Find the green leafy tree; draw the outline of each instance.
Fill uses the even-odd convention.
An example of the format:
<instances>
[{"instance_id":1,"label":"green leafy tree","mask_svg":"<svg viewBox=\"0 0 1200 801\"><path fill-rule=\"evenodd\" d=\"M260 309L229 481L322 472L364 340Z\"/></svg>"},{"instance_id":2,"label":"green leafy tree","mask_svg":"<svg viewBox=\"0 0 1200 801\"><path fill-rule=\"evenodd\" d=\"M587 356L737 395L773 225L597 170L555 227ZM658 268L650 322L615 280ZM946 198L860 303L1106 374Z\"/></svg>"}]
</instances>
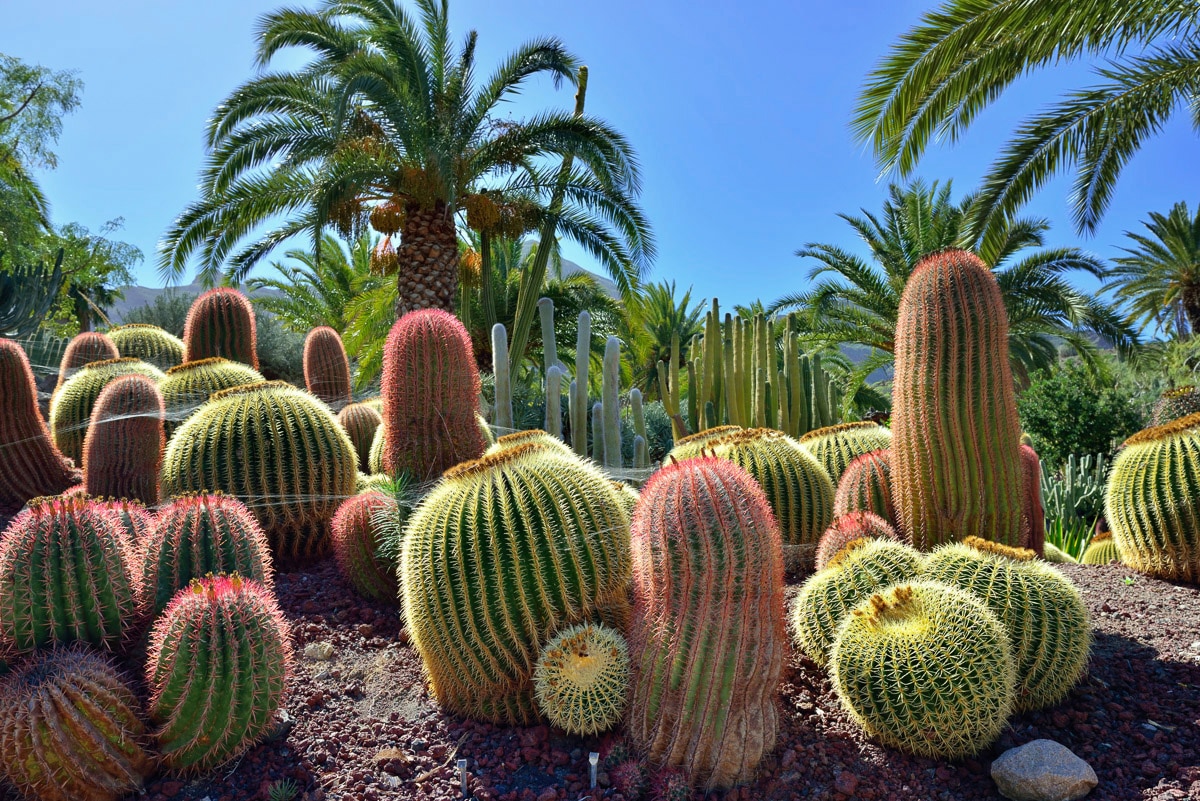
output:
<instances>
[{"instance_id":1,"label":"green leafy tree","mask_svg":"<svg viewBox=\"0 0 1200 801\"><path fill-rule=\"evenodd\" d=\"M104 312L123 296L119 288L134 282L133 268L144 259L142 251L134 245L112 239L107 236L123 228L123 218L116 218L105 223L96 234L79 223L70 223L43 238L41 246L47 253L63 249L63 289L51 324L61 335L93 330L96 321L107 321Z\"/></svg>"},{"instance_id":2,"label":"green leafy tree","mask_svg":"<svg viewBox=\"0 0 1200 801\"><path fill-rule=\"evenodd\" d=\"M1187 339L1200 331L1200 207L1193 217L1185 202L1176 203L1167 215L1151 212L1149 221L1144 223L1148 233L1126 232L1136 247L1123 249L1129 255L1115 259L1117 266L1112 270L1110 287L1116 288L1116 297L1127 304L1134 319L1166 335Z\"/></svg>"},{"instance_id":3,"label":"green leafy tree","mask_svg":"<svg viewBox=\"0 0 1200 801\"><path fill-rule=\"evenodd\" d=\"M980 113L1020 77L1070 61L1094 61L1097 83L1067 94L1061 101L1021 122L985 179L974 214L977 228L1001 238L1006 221L1044 184L1063 169L1077 168L1071 200L1074 222L1080 230L1093 231L1110 203L1120 172L1145 141L1181 110L1195 118L1200 94L1200 6L1191 0L1070 0L947 0L901 37L880 65L869 74L852 122L857 138L870 144L883 168L910 176L933 138L957 141Z\"/></svg>"}]
</instances>

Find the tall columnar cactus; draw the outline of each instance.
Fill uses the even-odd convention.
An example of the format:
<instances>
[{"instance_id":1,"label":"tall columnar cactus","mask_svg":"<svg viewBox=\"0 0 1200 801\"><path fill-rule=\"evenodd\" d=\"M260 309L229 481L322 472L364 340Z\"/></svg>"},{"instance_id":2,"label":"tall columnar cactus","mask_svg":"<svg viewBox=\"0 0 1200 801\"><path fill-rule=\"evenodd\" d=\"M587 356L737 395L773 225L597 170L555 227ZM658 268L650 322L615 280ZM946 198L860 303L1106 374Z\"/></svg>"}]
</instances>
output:
<instances>
[{"instance_id":1,"label":"tall columnar cactus","mask_svg":"<svg viewBox=\"0 0 1200 801\"><path fill-rule=\"evenodd\" d=\"M50 407L49 425L56 444L64 455L72 459L79 465L83 462L83 444L96 402L106 385L116 378L128 375L142 375L157 382L163 378L163 373L151 365L136 359L122 358L88 364L76 372L53 397Z\"/></svg>"},{"instance_id":2,"label":"tall columnar cactus","mask_svg":"<svg viewBox=\"0 0 1200 801\"><path fill-rule=\"evenodd\" d=\"M639 389L635 388L629 392L631 414L634 432L634 457L633 468L644 469L649 467L648 446L648 435L645 422L642 393Z\"/></svg>"},{"instance_id":3,"label":"tall columnar cactus","mask_svg":"<svg viewBox=\"0 0 1200 801\"><path fill-rule=\"evenodd\" d=\"M546 385L545 416L544 426L546 431L556 438L562 439L562 410L561 406L563 370L556 365L552 365L546 371L545 381Z\"/></svg>"},{"instance_id":4,"label":"tall columnar cactus","mask_svg":"<svg viewBox=\"0 0 1200 801\"><path fill-rule=\"evenodd\" d=\"M895 528L897 520L891 483L891 450L878 450L856 457L844 471L837 485L833 513L838 517L856 511L870 512L880 516Z\"/></svg>"},{"instance_id":5,"label":"tall columnar cactus","mask_svg":"<svg viewBox=\"0 0 1200 801\"><path fill-rule=\"evenodd\" d=\"M548 375L550 368L557 366L561 367L557 354L556 340L554 324L554 304L552 299L544 297L538 300L537 307L539 315L543 349L543 372Z\"/></svg>"},{"instance_id":6,"label":"tall columnar cactus","mask_svg":"<svg viewBox=\"0 0 1200 801\"><path fill-rule=\"evenodd\" d=\"M25 796L43 801L113 801L142 789L144 777L154 772L155 760L146 747L146 731L139 717L139 704L133 690L102 657L81 649L65 648L44 653L8 676L0 690L0 755L6 776Z\"/></svg>"},{"instance_id":7,"label":"tall columnar cactus","mask_svg":"<svg viewBox=\"0 0 1200 801\"><path fill-rule=\"evenodd\" d=\"M890 446L892 437L891 431L873 422L864 421L848 423L816 429L802 436L798 441L812 452L822 464L836 485L852 461L858 457Z\"/></svg>"},{"instance_id":8,"label":"tall columnar cactus","mask_svg":"<svg viewBox=\"0 0 1200 801\"><path fill-rule=\"evenodd\" d=\"M659 766L682 769L691 784L708 790L728 787L752 778L762 758L774 748L778 726L775 696L787 654L780 531L764 495L749 473L723 460L704 457L666 466L647 481L633 518L632 540L635 601L630 646L634 675L628 720L631 738Z\"/></svg>"},{"instance_id":9,"label":"tall columnar cactus","mask_svg":"<svg viewBox=\"0 0 1200 801\"><path fill-rule=\"evenodd\" d=\"M346 405L338 412L337 419L350 438L358 457L358 469L364 473L372 473L370 455L376 433L382 423L382 415L366 403L352 403Z\"/></svg>"},{"instance_id":10,"label":"tall columnar cactus","mask_svg":"<svg viewBox=\"0 0 1200 801\"><path fill-rule=\"evenodd\" d=\"M80 496L36 500L10 524L0 542L0 639L8 652L25 653L53 644L81 641L108 648L117 647L140 624L142 608L141 584L136 572L136 548L125 537L119 518L102 504Z\"/></svg>"},{"instance_id":11,"label":"tall columnar cactus","mask_svg":"<svg viewBox=\"0 0 1200 801\"><path fill-rule=\"evenodd\" d=\"M273 566L266 538L257 520L240 500L226 495L202 493L176 498L161 509L145 542L142 564L142 579L150 608L155 615L161 612L179 591L189 586L191 581L212 574L236 574L258 582L268 590L273 588Z\"/></svg>"},{"instance_id":12,"label":"tall columnar cactus","mask_svg":"<svg viewBox=\"0 0 1200 801\"><path fill-rule=\"evenodd\" d=\"M588 417L590 413L588 372L591 347L591 315L585 310L580 312L577 323L576 365L575 376L570 383L569 408L571 425L572 447L579 456L587 457L588 429Z\"/></svg>"},{"instance_id":13,"label":"tall columnar cactus","mask_svg":"<svg viewBox=\"0 0 1200 801\"><path fill-rule=\"evenodd\" d=\"M1021 445L1019 450L1022 475L1022 515L1020 547L1031 549L1039 557L1044 556L1044 549L1046 526L1045 515L1041 492L1042 482L1040 459L1031 446Z\"/></svg>"},{"instance_id":14,"label":"tall columnar cactus","mask_svg":"<svg viewBox=\"0 0 1200 801\"><path fill-rule=\"evenodd\" d=\"M176 431L164 455L162 490L164 498L190 493L219 491L238 498L252 510L262 525L277 561L292 562L319 557L329 550L329 523L341 501L355 493L357 456L350 440L327 407L304 391L282 382L266 382L220 391Z\"/></svg>"},{"instance_id":15,"label":"tall columnar cactus","mask_svg":"<svg viewBox=\"0 0 1200 801\"><path fill-rule=\"evenodd\" d=\"M494 415L493 419L497 428L505 432L514 430L511 380L508 347L507 331L503 323L496 323L491 329L491 342L493 357L494 395L495 393Z\"/></svg>"},{"instance_id":16,"label":"tall columnar cactus","mask_svg":"<svg viewBox=\"0 0 1200 801\"><path fill-rule=\"evenodd\" d=\"M254 310L248 298L238 290L230 288L216 288L199 295L192 304L186 319L183 339L185 344L184 362L216 357L224 358L245 364L257 370L259 366Z\"/></svg>"},{"instance_id":17,"label":"tall columnar cactus","mask_svg":"<svg viewBox=\"0 0 1200 801\"><path fill-rule=\"evenodd\" d=\"M571 734L587 736L607 731L620 721L628 699L630 664L627 644L620 632L601 624L585 623L569 627L558 633L542 650L536 663L533 676L535 700L539 710L554 726Z\"/></svg>"},{"instance_id":18,"label":"tall columnar cactus","mask_svg":"<svg viewBox=\"0 0 1200 801\"><path fill-rule=\"evenodd\" d=\"M56 447L38 408L36 383L24 351L13 341L0 338L0 394L3 398L3 408L0 412L0 515L10 516L16 514L27 501L35 497L58 494L80 481L83 476Z\"/></svg>"},{"instance_id":19,"label":"tall columnar cactus","mask_svg":"<svg viewBox=\"0 0 1200 801\"><path fill-rule=\"evenodd\" d=\"M844 707L866 732L886 744L914 754L939 758L954 758L975 755L996 740L1008 719L1013 699L1014 665L1003 626L982 603L965 591L932 581L899 585L872 596L854 610L839 634L832 655L832 679Z\"/></svg>"},{"instance_id":20,"label":"tall columnar cactus","mask_svg":"<svg viewBox=\"0 0 1200 801\"><path fill-rule=\"evenodd\" d=\"M1174 420L1200 412L1200 391L1194 386L1189 385L1166 390L1155 404L1151 412L1150 425L1155 426L1164 425Z\"/></svg>"},{"instance_id":21,"label":"tall columnar cactus","mask_svg":"<svg viewBox=\"0 0 1200 801\"><path fill-rule=\"evenodd\" d=\"M1106 493L1106 514L1122 563L1138 571L1169 580L1200 581L1200 426L1200 414L1193 414L1161 426L1145 429L1125 441L1112 467Z\"/></svg>"},{"instance_id":22,"label":"tall columnar cactus","mask_svg":"<svg viewBox=\"0 0 1200 801\"><path fill-rule=\"evenodd\" d=\"M712 448L715 455L731 460L746 470L761 486L779 523L786 555L806 568L812 567L817 541L833 520L834 486L827 472L810 452L786 434L770 429L750 429L733 433L717 441Z\"/></svg>"},{"instance_id":23,"label":"tall columnar cactus","mask_svg":"<svg viewBox=\"0 0 1200 801\"><path fill-rule=\"evenodd\" d=\"M995 276L977 256L958 249L927 256L915 267L901 297L896 335L896 359L893 401L892 483L901 532L923 551L970 534L1008 545L1019 544L1021 527L1021 469L1018 449L1020 433L1008 352L1008 324L1004 302Z\"/></svg>"},{"instance_id":24,"label":"tall columnar cactus","mask_svg":"<svg viewBox=\"0 0 1200 801\"><path fill-rule=\"evenodd\" d=\"M668 456L668 460L678 461L705 455L710 450L712 445L726 436L744 430L740 427L733 425L709 428L674 441L674 445Z\"/></svg>"},{"instance_id":25,"label":"tall columnar cactus","mask_svg":"<svg viewBox=\"0 0 1200 801\"><path fill-rule=\"evenodd\" d=\"M256 582L237 577L217 576L194 581L191 586L178 594L158 620L153 630L147 664L147 682L151 690L150 715L160 726L156 735L166 765L177 771L205 771L223 763L250 748L271 729L273 716L283 703L291 661L288 627L271 593Z\"/></svg>"},{"instance_id":26,"label":"tall columnar cactus","mask_svg":"<svg viewBox=\"0 0 1200 801\"><path fill-rule=\"evenodd\" d=\"M63 352L58 375L55 392L80 368L90 363L115 359L121 356L116 344L105 334L94 332L83 332L72 338Z\"/></svg>"},{"instance_id":27,"label":"tall columnar cactus","mask_svg":"<svg viewBox=\"0 0 1200 801\"><path fill-rule=\"evenodd\" d=\"M182 363L184 355L184 345L183 341L159 327L145 324L129 324L108 330L108 335L116 346L121 357L136 358L153 365L160 370L165 371Z\"/></svg>"},{"instance_id":28,"label":"tall columnar cactus","mask_svg":"<svg viewBox=\"0 0 1200 801\"><path fill-rule=\"evenodd\" d=\"M392 328L385 345L383 385L385 439L383 459L384 472L394 476L405 474L417 481L430 481L455 464L477 458L484 452L486 445L476 419L476 406L480 389L480 380L469 335L455 316L441 310L427 309L405 314Z\"/></svg>"},{"instance_id":29,"label":"tall columnar cactus","mask_svg":"<svg viewBox=\"0 0 1200 801\"><path fill-rule=\"evenodd\" d=\"M792 627L795 645L820 666L826 665L839 627L849 612L862 601L891 584L916 579L923 568L923 557L909 546L889 540L861 539L844 547L825 565L825 569L809 578L802 587L792 607Z\"/></svg>"},{"instance_id":30,"label":"tall columnar cactus","mask_svg":"<svg viewBox=\"0 0 1200 801\"><path fill-rule=\"evenodd\" d=\"M166 434L169 439L180 425L216 392L238 386L261 382L265 379L258 371L242 363L214 357L184 363L168 370L159 383L159 390L163 397L166 414Z\"/></svg>"},{"instance_id":31,"label":"tall columnar cactus","mask_svg":"<svg viewBox=\"0 0 1200 801\"><path fill-rule=\"evenodd\" d=\"M163 452L165 445L163 400L153 380L141 375L130 375L117 378L107 384L97 399L86 434L83 450L84 491L93 496L131 499L149 506L157 506L159 499L159 483Z\"/></svg>"},{"instance_id":32,"label":"tall columnar cactus","mask_svg":"<svg viewBox=\"0 0 1200 801\"><path fill-rule=\"evenodd\" d=\"M629 612L629 519L609 480L593 465L531 443L457 466L447 473L410 516L404 537L400 575L409 632L428 673L435 698L445 708L468 717L521 724L536 720L531 673L541 648L564 626L598 619L623 628Z\"/></svg>"},{"instance_id":33,"label":"tall columnar cactus","mask_svg":"<svg viewBox=\"0 0 1200 801\"><path fill-rule=\"evenodd\" d=\"M1009 549L973 537L962 542L941 547L929 556L924 577L963 589L981 600L1001 622L1009 639L1016 676L1014 709L1018 711L1036 710L1054 705L1063 699L1080 678L1086 666L1091 642L1090 620L1081 595L1074 585L1053 568L1027 553L1026 558L1010 558Z\"/></svg>"},{"instance_id":34,"label":"tall columnar cactus","mask_svg":"<svg viewBox=\"0 0 1200 801\"><path fill-rule=\"evenodd\" d=\"M395 498L382 492L371 492L352 497L342 503L332 521L333 548L335 559L342 574L358 592L366 597L394 604L398 602L397 564L380 557L380 516L386 515L394 519L402 528L401 510Z\"/></svg>"},{"instance_id":35,"label":"tall columnar cactus","mask_svg":"<svg viewBox=\"0 0 1200 801\"><path fill-rule=\"evenodd\" d=\"M829 565L850 544L859 540L875 538L897 540L897 535L893 527L882 518L871 512L856 511L837 517L821 537L817 547L815 559L815 570L820 571Z\"/></svg>"},{"instance_id":36,"label":"tall columnar cactus","mask_svg":"<svg viewBox=\"0 0 1200 801\"><path fill-rule=\"evenodd\" d=\"M329 405L336 411L350 402L352 398L349 362L340 336L334 329L327 326L321 326L311 330L305 338L302 361L306 386L309 392Z\"/></svg>"},{"instance_id":37,"label":"tall columnar cactus","mask_svg":"<svg viewBox=\"0 0 1200 801\"><path fill-rule=\"evenodd\" d=\"M620 409L619 401L620 377L620 340L615 336L608 336L603 361L602 387L604 454L604 465L611 469L620 469L622 465Z\"/></svg>"},{"instance_id":38,"label":"tall columnar cactus","mask_svg":"<svg viewBox=\"0 0 1200 801\"><path fill-rule=\"evenodd\" d=\"M604 414L603 403L599 401L593 404L591 412L592 430L592 459L598 464L602 465L606 464L605 449L607 442L604 436Z\"/></svg>"}]
</instances>

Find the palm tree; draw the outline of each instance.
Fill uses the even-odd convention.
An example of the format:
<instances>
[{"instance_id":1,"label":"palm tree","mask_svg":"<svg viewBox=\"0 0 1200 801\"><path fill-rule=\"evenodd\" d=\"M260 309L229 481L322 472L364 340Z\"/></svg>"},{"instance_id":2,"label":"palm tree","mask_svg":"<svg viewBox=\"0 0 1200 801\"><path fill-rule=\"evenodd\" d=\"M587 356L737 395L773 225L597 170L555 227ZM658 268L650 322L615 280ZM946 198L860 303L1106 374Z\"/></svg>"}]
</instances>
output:
<instances>
[{"instance_id":1,"label":"palm tree","mask_svg":"<svg viewBox=\"0 0 1200 801\"><path fill-rule=\"evenodd\" d=\"M980 230L998 227L1060 170L1077 167L1071 203L1075 225L1082 231L1093 231L1109 204L1121 170L1145 140L1181 109L1194 111L1200 96L1200 6L1191 0L1071 0L948 0L900 38L884 61L870 73L852 122L858 139L871 144L883 168L910 176L932 138L959 139L978 115L1013 82L1029 73L1067 61L1096 60L1098 84L1070 93L1057 104L1023 121L986 176L974 214Z\"/></svg>"},{"instance_id":2,"label":"palm tree","mask_svg":"<svg viewBox=\"0 0 1200 801\"><path fill-rule=\"evenodd\" d=\"M1151 213L1149 222L1143 223L1150 234L1125 233L1137 246L1123 249L1129 255L1115 259L1117 266L1111 272L1117 298L1129 304L1133 318L1142 325L1153 323L1156 330L1166 335L1186 339L1200 332L1200 208L1193 217L1184 201L1173 206L1169 214Z\"/></svg>"},{"instance_id":3,"label":"palm tree","mask_svg":"<svg viewBox=\"0 0 1200 801\"><path fill-rule=\"evenodd\" d=\"M451 43L447 0L414 0L418 13L412 16L397 0L325 0L316 12L286 8L265 16L260 25L259 65L266 67L279 52L294 45L314 52L315 60L297 72L267 73L244 84L218 109L208 129L209 160L199 200L189 206L166 235L159 267L170 276L182 273L191 254L200 253L202 276L214 277L228 260L227 278L238 280L277 243L306 230L316 243L325 224L354 236L369 223L386 234L398 234L396 313L429 305L454 310L459 270L456 224L520 234L549 222L592 254L626 292L631 292L654 253L647 223L635 202L640 176L632 149L620 133L595 117L550 111L516 122L499 113L531 77L544 73L557 82L576 80L577 61L556 38L544 38L522 45L481 85L475 79L476 32L471 31L458 49ZM282 218L282 223L235 253L237 244L264 223ZM573 165L560 184L555 159ZM559 189L560 205L549 202Z\"/></svg>"},{"instance_id":4,"label":"palm tree","mask_svg":"<svg viewBox=\"0 0 1200 801\"><path fill-rule=\"evenodd\" d=\"M976 251L995 272L1008 311L1010 357L1018 379L1057 361L1059 339L1069 344L1095 369L1099 352L1091 336L1098 334L1122 349L1138 344L1138 336L1109 305L1072 287L1064 275L1077 270L1102 279L1109 273L1105 263L1075 248L1045 248L1046 220L1017 218L999 229L995 245L980 241L967 226L977 199L972 194L954 203L949 182L942 186L917 181L905 187L892 185L880 216L863 210L861 217L840 214L870 250L870 262L835 244L807 243L796 255L820 262L809 274L810 282L831 275L804 292L787 295L774 303L771 310L798 309L808 318L801 322L811 339L824 345L857 344L873 349L863 369L870 371L891 365L900 297L913 269L924 256L954 246Z\"/></svg>"},{"instance_id":5,"label":"palm tree","mask_svg":"<svg viewBox=\"0 0 1200 801\"><path fill-rule=\"evenodd\" d=\"M687 348L693 338L702 332L705 315L705 302L701 300L692 306L690 286L678 300L675 282L662 281L644 286L638 300L629 306L628 319L624 336L629 346L630 359L633 365L633 386L640 388L647 398L656 397L658 392L657 364L660 360L670 362L673 337L677 336L682 348Z\"/></svg>"}]
</instances>

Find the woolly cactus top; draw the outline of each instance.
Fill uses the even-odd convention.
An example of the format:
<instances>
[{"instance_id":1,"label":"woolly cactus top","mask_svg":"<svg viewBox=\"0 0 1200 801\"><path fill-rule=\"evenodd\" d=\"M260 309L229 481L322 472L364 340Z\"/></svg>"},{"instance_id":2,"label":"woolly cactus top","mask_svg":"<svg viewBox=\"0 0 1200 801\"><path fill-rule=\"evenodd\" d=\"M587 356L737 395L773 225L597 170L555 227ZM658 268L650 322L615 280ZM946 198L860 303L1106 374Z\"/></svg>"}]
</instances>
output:
<instances>
[{"instance_id":1,"label":"woolly cactus top","mask_svg":"<svg viewBox=\"0 0 1200 801\"><path fill-rule=\"evenodd\" d=\"M706 429L679 439L674 443L675 447L708 442L725 436L743 430L740 426L734 425L723 425Z\"/></svg>"},{"instance_id":2,"label":"woolly cactus top","mask_svg":"<svg viewBox=\"0 0 1200 801\"><path fill-rule=\"evenodd\" d=\"M857 421L819 428L805 434L798 439L801 444L829 436L856 431L872 431L884 428L875 422L867 421Z\"/></svg>"},{"instance_id":3,"label":"woolly cactus top","mask_svg":"<svg viewBox=\"0 0 1200 801\"><path fill-rule=\"evenodd\" d=\"M206 367L211 367L229 364L240 364L221 357L208 357L201 359L183 363L172 367L166 371L165 375L173 375Z\"/></svg>"},{"instance_id":4,"label":"woolly cactus top","mask_svg":"<svg viewBox=\"0 0 1200 801\"><path fill-rule=\"evenodd\" d=\"M445 471L442 477L449 481L457 480L485 474L502 467L513 464L528 457L539 455L549 455L554 453L553 448L541 443L531 442L485 455L477 459L464 462Z\"/></svg>"},{"instance_id":5,"label":"woolly cactus top","mask_svg":"<svg viewBox=\"0 0 1200 801\"><path fill-rule=\"evenodd\" d=\"M1123 442L1121 448L1162 441L1189 433L1198 433L1192 430L1200 427L1200 412L1198 412L1160 425L1144 429L1136 433Z\"/></svg>"},{"instance_id":6,"label":"woolly cactus top","mask_svg":"<svg viewBox=\"0 0 1200 801\"><path fill-rule=\"evenodd\" d=\"M976 551L1020 562L1032 561L1036 556L1035 552L1029 549L1008 546L974 536L969 536L962 539L962 544Z\"/></svg>"},{"instance_id":7,"label":"woolly cactus top","mask_svg":"<svg viewBox=\"0 0 1200 801\"><path fill-rule=\"evenodd\" d=\"M262 381L229 388L215 392L210 397L210 402L225 398L262 393L274 390L296 392L300 393L304 391L285 381Z\"/></svg>"}]
</instances>

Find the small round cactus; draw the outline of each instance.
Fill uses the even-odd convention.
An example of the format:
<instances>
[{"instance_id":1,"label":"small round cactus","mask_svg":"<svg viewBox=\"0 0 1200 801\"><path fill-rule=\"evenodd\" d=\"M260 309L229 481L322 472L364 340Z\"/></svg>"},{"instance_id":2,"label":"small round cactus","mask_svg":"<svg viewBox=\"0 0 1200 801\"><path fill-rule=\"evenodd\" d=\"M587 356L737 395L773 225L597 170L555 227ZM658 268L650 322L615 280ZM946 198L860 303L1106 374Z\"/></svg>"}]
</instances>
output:
<instances>
[{"instance_id":1,"label":"small round cactus","mask_svg":"<svg viewBox=\"0 0 1200 801\"><path fill-rule=\"evenodd\" d=\"M685 774L679 770L669 769L660 771L651 782L651 801L691 801L693 792Z\"/></svg>"},{"instance_id":2,"label":"small round cactus","mask_svg":"<svg viewBox=\"0 0 1200 801\"><path fill-rule=\"evenodd\" d=\"M71 339L64 351L61 359L55 392L80 368L90 363L120 358L121 354L116 345L107 335L95 332L82 332Z\"/></svg>"},{"instance_id":3,"label":"small round cactus","mask_svg":"<svg viewBox=\"0 0 1200 801\"><path fill-rule=\"evenodd\" d=\"M743 430L740 426L732 425L724 425L710 428L681 438L674 442L673 448L668 454L668 461L672 459L679 461L700 456L710 449L711 445L721 438L737 432Z\"/></svg>"},{"instance_id":4,"label":"small round cactus","mask_svg":"<svg viewBox=\"0 0 1200 801\"><path fill-rule=\"evenodd\" d=\"M256 324L253 308L248 298L236 289L223 287L210 290L198 296L193 303L186 318L183 338L185 346L184 362L188 362L214 357L220 357L243 363L257 370L259 366L257 351Z\"/></svg>"},{"instance_id":5,"label":"small round cactus","mask_svg":"<svg viewBox=\"0 0 1200 801\"><path fill-rule=\"evenodd\" d=\"M159 385L166 411L166 433L169 438L178 427L218 391L264 381L263 376L256 370L242 363L220 358L207 358L181 364L168 370Z\"/></svg>"},{"instance_id":6,"label":"small round cactus","mask_svg":"<svg viewBox=\"0 0 1200 801\"><path fill-rule=\"evenodd\" d=\"M859 456L890 447L892 434L890 430L874 422L863 421L847 423L820 428L804 434L798 441L812 452L822 464L836 485L851 462Z\"/></svg>"},{"instance_id":7,"label":"small round cactus","mask_svg":"<svg viewBox=\"0 0 1200 801\"><path fill-rule=\"evenodd\" d=\"M612 728L622 717L628 698L630 663L627 645L620 633L604 625L587 623L566 628L550 640L542 650L535 665L533 676L535 703L553 726L575 735L594 735Z\"/></svg>"},{"instance_id":8,"label":"small round cactus","mask_svg":"<svg viewBox=\"0 0 1200 801\"><path fill-rule=\"evenodd\" d=\"M156 735L166 765L176 771L201 771L213 768L249 749L270 730L275 713L282 706L292 659L287 624L271 593L257 583L234 575L195 580L175 597L154 626L147 663L147 682L151 690L150 715L160 726Z\"/></svg>"},{"instance_id":9,"label":"small round cactus","mask_svg":"<svg viewBox=\"0 0 1200 801\"><path fill-rule=\"evenodd\" d=\"M398 603L397 565L380 557L379 550L381 544L379 518L384 515L392 517L402 526L401 510L394 497L377 491L354 496L343 502L334 516L332 523L333 550L336 561L342 574L362 596L394 604Z\"/></svg>"},{"instance_id":10,"label":"small round cactus","mask_svg":"<svg viewBox=\"0 0 1200 801\"><path fill-rule=\"evenodd\" d=\"M118 348L120 357L137 358L153 365L159 369L165 371L182 363L184 354L184 345L183 341L159 327L145 324L128 324L111 329L107 334Z\"/></svg>"},{"instance_id":11,"label":"small round cactus","mask_svg":"<svg viewBox=\"0 0 1200 801\"><path fill-rule=\"evenodd\" d=\"M1102 565L1120 561L1120 556L1115 541L1110 532L1104 532L1094 536L1078 561L1083 564Z\"/></svg>"},{"instance_id":12,"label":"small round cactus","mask_svg":"<svg viewBox=\"0 0 1200 801\"><path fill-rule=\"evenodd\" d=\"M646 768L638 759L626 758L607 770L612 787L630 801L639 801L646 788Z\"/></svg>"},{"instance_id":13,"label":"small round cactus","mask_svg":"<svg viewBox=\"0 0 1200 801\"><path fill-rule=\"evenodd\" d=\"M873 595L853 610L840 630L831 655L832 681L845 708L866 732L887 745L917 755L942 758L973 756L996 740L1012 709L1015 670L1005 630L993 613L970 593L934 581L904 583Z\"/></svg>"},{"instance_id":14,"label":"small round cactus","mask_svg":"<svg viewBox=\"0 0 1200 801\"><path fill-rule=\"evenodd\" d=\"M372 473L370 455L375 436L382 423L382 417L378 411L366 403L351 403L342 407L337 416L338 421L349 436L358 457L358 470L364 473Z\"/></svg>"},{"instance_id":15,"label":"small round cactus","mask_svg":"<svg viewBox=\"0 0 1200 801\"><path fill-rule=\"evenodd\" d=\"M1200 412L1200 391L1194 386L1187 385L1166 390L1155 404L1151 412L1150 426L1156 426L1164 425L1177 419Z\"/></svg>"},{"instance_id":16,"label":"small round cactus","mask_svg":"<svg viewBox=\"0 0 1200 801\"><path fill-rule=\"evenodd\" d=\"M128 375L116 378L107 384L97 399L87 430L83 447L83 467L85 491L92 496L131 499L152 507L159 502L159 483L163 450L165 446L163 400L154 381L142 375Z\"/></svg>"},{"instance_id":17,"label":"small round cactus","mask_svg":"<svg viewBox=\"0 0 1200 801\"><path fill-rule=\"evenodd\" d=\"M834 504L834 516L839 517L857 511L875 513L895 528L897 517L892 495L891 480L891 458L889 450L883 449L870 452L857 457L845 469L837 485Z\"/></svg>"},{"instance_id":18,"label":"small round cactus","mask_svg":"<svg viewBox=\"0 0 1200 801\"><path fill-rule=\"evenodd\" d=\"M846 547L856 540L875 538L897 540L897 534L890 524L882 518L870 512L850 512L835 519L820 539L816 552L815 569L820 572Z\"/></svg>"},{"instance_id":19,"label":"small round cactus","mask_svg":"<svg viewBox=\"0 0 1200 801\"><path fill-rule=\"evenodd\" d=\"M83 445L95 405L105 387L114 379L128 375L142 375L156 382L162 379L164 374L148 363L135 359L122 358L91 363L81 368L60 388L51 401L49 423L56 444L63 454L82 466L83 460Z\"/></svg>"},{"instance_id":20,"label":"small round cactus","mask_svg":"<svg viewBox=\"0 0 1200 801\"><path fill-rule=\"evenodd\" d=\"M7 678L0 690L0 757L7 778L27 796L42 801L113 801L141 789L144 777L152 773L156 762L144 745L146 738L134 692L103 658L79 648L62 648L42 653Z\"/></svg>"}]
</instances>

